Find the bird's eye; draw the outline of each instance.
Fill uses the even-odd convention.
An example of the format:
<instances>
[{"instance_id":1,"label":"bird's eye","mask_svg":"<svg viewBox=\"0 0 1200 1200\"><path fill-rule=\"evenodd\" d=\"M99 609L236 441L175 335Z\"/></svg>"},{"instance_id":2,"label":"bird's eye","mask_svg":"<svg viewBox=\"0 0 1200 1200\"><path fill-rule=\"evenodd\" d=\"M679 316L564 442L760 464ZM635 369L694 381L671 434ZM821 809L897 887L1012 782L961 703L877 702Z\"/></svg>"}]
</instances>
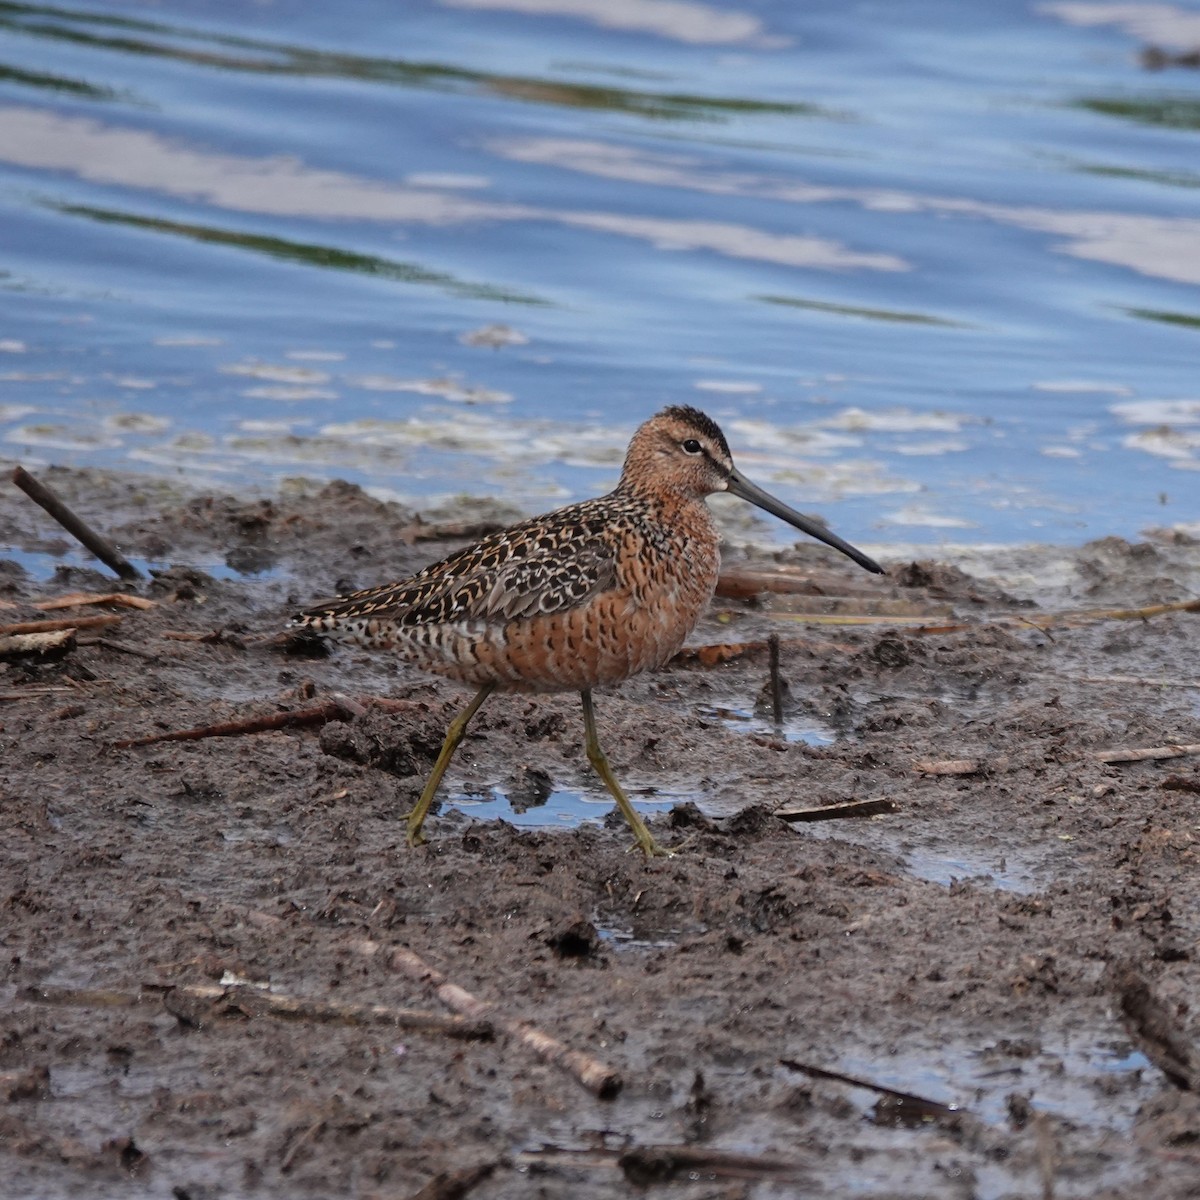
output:
<instances>
[{"instance_id":1,"label":"bird's eye","mask_svg":"<svg viewBox=\"0 0 1200 1200\"><path fill-rule=\"evenodd\" d=\"M692 438L682 442L682 448L688 455L697 455L703 452L702 444L696 439Z\"/></svg>"}]
</instances>

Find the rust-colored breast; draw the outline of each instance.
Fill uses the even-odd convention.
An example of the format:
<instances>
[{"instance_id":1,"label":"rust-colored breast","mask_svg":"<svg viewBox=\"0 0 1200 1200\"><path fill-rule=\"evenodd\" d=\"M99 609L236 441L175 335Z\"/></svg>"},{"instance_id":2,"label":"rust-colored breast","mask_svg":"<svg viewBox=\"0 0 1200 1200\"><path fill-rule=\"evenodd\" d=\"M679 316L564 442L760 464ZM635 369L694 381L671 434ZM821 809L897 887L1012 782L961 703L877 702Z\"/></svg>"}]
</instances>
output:
<instances>
[{"instance_id":1,"label":"rust-colored breast","mask_svg":"<svg viewBox=\"0 0 1200 1200\"><path fill-rule=\"evenodd\" d=\"M556 530L530 527L531 550L514 552L499 566L457 556L427 569L412 581L360 594L304 614L300 620L326 635L375 649L389 649L421 668L474 684L494 683L505 691L576 691L616 682L667 662L695 627L713 593L720 563L716 530L706 504L699 500L672 508L614 494L583 506L583 523ZM462 596L465 588L476 599L449 609L438 595ZM414 621L414 605L396 605L391 598L420 594L421 607ZM581 511L568 510L576 523Z\"/></svg>"},{"instance_id":2,"label":"rust-colored breast","mask_svg":"<svg viewBox=\"0 0 1200 1200\"><path fill-rule=\"evenodd\" d=\"M552 613L495 624L473 623L458 628L442 646L445 662L427 668L473 683L495 682L506 690L533 691L576 690L615 683L669 661L695 627L714 590L719 561L716 533L705 506L697 504L699 514L673 528L645 518L620 520L613 523L615 574L613 586L574 606Z\"/></svg>"},{"instance_id":3,"label":"rust-colored breast","mask_svg":"<svg viewBox=\"0 0 1200 1200\"><path fill-rule=\"evenodd\" d=\"M504 690L548 692L612 684L668 661L694 629L715 588L719 564L717 531L705 503L698 500L675 503L618 492L559 512L553 524L532 522L432 566L410 581L360 593L301 614L301 622L322 633L372 648L393 650L418 667L472 684L495 683Z\"/></svg>"}]
</instances>

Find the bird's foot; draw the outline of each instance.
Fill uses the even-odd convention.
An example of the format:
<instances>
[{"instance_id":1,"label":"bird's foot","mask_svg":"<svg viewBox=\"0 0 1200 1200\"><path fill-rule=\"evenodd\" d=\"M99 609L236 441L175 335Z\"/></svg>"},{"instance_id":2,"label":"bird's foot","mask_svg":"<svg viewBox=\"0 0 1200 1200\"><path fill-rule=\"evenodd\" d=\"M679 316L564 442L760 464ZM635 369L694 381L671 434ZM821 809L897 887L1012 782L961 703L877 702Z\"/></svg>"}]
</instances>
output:
<instances>
[{"instance_id":1,"label":"bird's foot","mask_svg":"<svg viewBox=\"0 0 1200 1200\"><path fill-rule=\"evenodd\" d=\"M414 812L403 814L402 818L406 823L406 843L408 847L413 848L426 844L428 840L422 829L423 820L414 822Z\"/></svg>"},{"instance_id":2,"label":"bird's foot","mask_svg":"<svg viewBox=\"0 0 1200 1200\"><path fill-rule=\"evenodd\" d=\"M663 857L668 858L675 856L682 847L666 848L659 845L647 832L644 838L639 834L635 843L628 848L627 853L632 853L640 849L647 858Z\"/></svg>"}]
</instances>

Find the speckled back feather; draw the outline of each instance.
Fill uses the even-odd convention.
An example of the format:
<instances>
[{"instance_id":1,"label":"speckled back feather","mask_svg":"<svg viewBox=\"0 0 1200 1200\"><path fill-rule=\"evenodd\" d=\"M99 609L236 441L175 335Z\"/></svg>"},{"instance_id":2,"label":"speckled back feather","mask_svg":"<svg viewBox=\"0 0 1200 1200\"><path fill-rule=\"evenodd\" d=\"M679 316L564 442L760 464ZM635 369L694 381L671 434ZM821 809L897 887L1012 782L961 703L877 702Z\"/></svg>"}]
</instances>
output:
<instances>
[{"instance_id":1,"label":"speckled back feather","mask_svg":"<svg viewBox=\"0 0 1200 1200\"><path fill-rule=\"evenodd\" d=\"M324 633L350 617L371 617L403 627L536 616L557 612L584 602L615 584L617 548L613 522L615 514L606 498L581 503L500 531L427 567L408 580L358 591L321 605L313 606L297 619Z\"/></svg>"}]
</instances>

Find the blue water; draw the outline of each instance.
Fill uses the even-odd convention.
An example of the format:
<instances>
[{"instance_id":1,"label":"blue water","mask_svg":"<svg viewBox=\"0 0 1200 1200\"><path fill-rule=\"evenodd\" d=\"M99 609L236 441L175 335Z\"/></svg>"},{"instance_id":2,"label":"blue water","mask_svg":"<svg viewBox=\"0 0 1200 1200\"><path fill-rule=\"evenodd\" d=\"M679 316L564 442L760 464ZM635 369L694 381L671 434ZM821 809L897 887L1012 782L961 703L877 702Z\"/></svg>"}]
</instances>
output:
<instances>
[{"instance_id":1,"label":"blue water","mask_svg":"<svg viewBox=\"0 0 1200 1200\"><path fill-rule=\"evenodd\" d=\"M27 463L106 464L239 488L288 476L346 477L428 507L453 494L506 495L530 511L610 487L632 426L665 402L694 402L722 420L744 472L868 548L927 542L1064 542L1200 519L1200 72L1143 69L1137 53L1148 42L1173 53L1200 44L1200 7L993 0L674 2L663 0L440 0L244 3L227 0L0 5L0 455Z\"/></svg>"}]
</instances>

